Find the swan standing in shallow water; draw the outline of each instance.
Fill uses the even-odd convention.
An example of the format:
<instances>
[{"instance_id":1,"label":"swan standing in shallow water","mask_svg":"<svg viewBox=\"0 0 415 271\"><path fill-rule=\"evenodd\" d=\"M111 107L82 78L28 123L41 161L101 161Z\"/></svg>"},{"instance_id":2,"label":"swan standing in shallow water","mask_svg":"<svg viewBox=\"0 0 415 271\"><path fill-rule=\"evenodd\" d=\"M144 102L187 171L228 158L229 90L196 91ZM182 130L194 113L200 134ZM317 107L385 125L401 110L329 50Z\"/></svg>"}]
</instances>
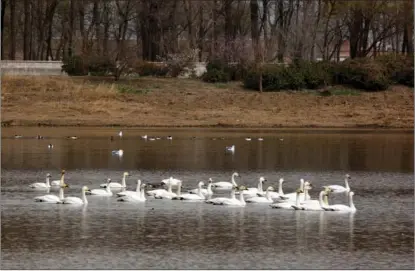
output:
<instances>
[{"instance_id":1,"label":"swan standing in shallow water","mask_svg":"<svg viewBox=\"0 0 415 271\"><path fill-rule=\"evenodd\" d=\"M119 192L116 194L118 198L119 197L131 195L134 195L140 192L141 182L140 178L138 181L137 179L137 183L136 190L134 191L127 191L129 190Z\"/></svg>"},{"instance_id":2,"label":"swan standing in shallow water","mask_svg":"<svg viewBox=\"0 0 415 271\"><path fill-rule=\"evenodd\" d=\"M83 186L81 190L81 198L77 197L66 197L61 201L57 203L68 204L88 204L88 199L87 201L86 195L85 193L89 191L89 188L87 186Z\"/></svg>"},{"instance_id":3,"label":"swan standing in shallow water","mask_svg":"<svg viewBox=\"0 0 415 271\"><path fill-rule=\"evenodd\" d=\"M348 212L355 212L356 210L353 200L353 198L354 192L350 191L349 194L349 206L341 204L331 205L326 206L322 207L325 211L329 211Z\"/></svg>"},{"instance_id":4,"label":"swan standing in shallow water","mask_svg":"<svg viewBox=\"0 0 415 271\"><path fill-rule=\"evenodd\" d=\"M178 187L177 196L173 197L172 198L172 199L187 200L195 200L199 201L201 200L205 200L205 195L204 197L201 191L201 188L204 184L201 180L198 184L198 192L195 194L188 193L186 194L181 194L181 181L178 185Z\"/></svg>"},{"instance_id":5,"label":"swan standing in shallow water","mask_svg":"<svg viewBox=\"0 0 415 271\"><path fill-rule=\"evenodd\" d=\"M204 197L207 197L213 195L212 186L213 181L212 178L209 178L208 184L206 189L200 189L201 192ZM193 194L197 194L199 189L200 188L194 188L196 189L189 190L188 193Z\"/></svg>"},{"instance_id":6,"label":"swan standing in shallow water","mask_svg":"<svg viewBox=\"0 0 415 271\"><path fill-rule=\"evenodd\" d=\"M235 177L240 177L240 175L236 172L232 173L231 182L223 182L225 181L220 182L216 182L212 184L212 188L214 188L214 190L231 190L234 186L237 187L237 183L235 181Z\"/></svg>"},{"instance_id":7,"label":"swan standing in shallow water","mask_svg":"<svg viewBox=\"0 0 415 271\"><path fill-rule=\"evenodd\" d=\"M129 194L121 197L117 199L117 201L126 202L146 202L145 191L146 184L141 184L138 188L136 192L130 191L127 192L133 192ZM132 194L133 193L135 194Z\"/></svg>"},{"instance_id":8,"label":"swan standing in shallow water","mask_svg":"<svg viewBox=\"0 0 415 271\"><path fill-rule=\"evenodd\" d=\"M125 188L126 186L126 177L130 176L128 172L124 172L123 175L122 179L121 184L116 182L110 182L109 186L111 187L109 188L122 189L120 188ZM102 188L106 188L107 187L107 183L103 183L105 184L100 184L101 189Z\"/></svg>"},{"instance_id":9,"label":"swan standing in shallow water","mask_svg":"<svg viewBox=\"0 0 415 271\"><path fill-rule=\"evenodd\" d=\"M59 186L59 187L63 186L68 187L68 185L64 183L64 178L65 170L62 170L61 173L61 178L58 180L54 180L50 183L52 187L53 186Z\"/></svg>"},{"instance_id":10,"label":"swan standing in shallow water","mask_svg":"<svg viewBox=\"0 0 415 271\"><path fill-rule=\"evenodd\" d=\"M245 201L248 203L273 203L273 201L271 197L270 192L274 191L274 188L271 186L269 186L266 191L265 196L257 196L249 198Z\"/></svg>"},{"instance_id":11,"label":"swan standing in shallow water","mask_svg":"<svg viewBox=\"0 0 415 271\"><path fill-rule=\"evenodd\" d=\"M109 184L111 183L111 179L107 179L107 185L105 189L94 189L86 191L86 194L90 195L105 196L112 196L113 194L110 188Z\"/></svg>"},{"instance_id":12,"label":"swan standing in shallow water","mask_svg":"<svg viewBox=\"0 0 415 271\"><path fill-rule=\"evenodd\" d=\"M48 189L52 186L50 184L50 180L51 174L49 173L47 173L46 177L46 181L44 183L40 182L33 183L29 185L30 188L35 189L41 189L43 190Z\"/></svg>"}]
</instances>

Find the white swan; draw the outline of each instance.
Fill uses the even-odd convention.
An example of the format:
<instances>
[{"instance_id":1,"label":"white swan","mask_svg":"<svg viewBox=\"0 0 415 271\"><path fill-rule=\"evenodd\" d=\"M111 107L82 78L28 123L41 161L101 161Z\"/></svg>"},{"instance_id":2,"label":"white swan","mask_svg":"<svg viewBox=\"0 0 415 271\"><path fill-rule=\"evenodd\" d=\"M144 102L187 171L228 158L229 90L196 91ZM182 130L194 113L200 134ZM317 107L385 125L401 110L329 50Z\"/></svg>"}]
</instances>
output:
<instances>
[{"instance_id":1,"label":"white swan","mask_svg":"<svg viewBox=\"0 0 415 271\"><path fill-rule=\"evenodd\" d=\"M49 189L51 187L50 184L50 179L51 175L52 174L48 173L47 172L46 179L45 183L39 182L33 183L29 185L30 188L35 189L40 189L44 190L45 189Z\"/></svg>"},{"instance_id":2,"label":"white swan","mask_svg":"<svg viewBox=\"0 0 415 271\"><path fill-rule=\"evenodd\" d=\"M46 195L42 196L35 197L34 200L36 202L54 203L57 203L64 199L63 187L61 187L59 191L59 196L58 196L51 194Z\"/></svg>"},{"instance_id":3,"label":"white swan","mask_svg":"<svg viewBox=\"0 0 415 271\"><path fill-rule=\"evenodd\" d=\"M162 189L158 191L154 194L154 198L157 199L171 199L177 195L176 193L172 192L172 183L170 182L168 182L167 187L168 185L168 189L166 190Z\"/></svg>"},{"instance_id":4,"label":"white swan","mask_svg":"<svg viewBox=\"0 0 415 271\"><path fill-rule=\"evenodd\" d=\"M329 193L346 193L350 192L351 189L350 188L348 182L351 178L349 174L346 174L345 177L344 181L345 183L345 187L340 185L333 185L323 186L323 188L328 188L332 191Z\"/></svg>"},{"instance_id":5,"label":"white swan","mask_svg":"<svg viewBox=\"0 0 415 271\"><path fill-rule=\"evenodd\" d=\"M266 190L265 197L263 196L256 196L246 199L246 202L251 203L273 203L273 201L271 197L270 192L274 191L274 188L271 186L269 186Z\"/></svg>"},{"instance_id":6,"label":"white swan","mask_svg":"<svg viewBox=\"0 0 415 271\"><path fill-rule=\"evenodd\" d=\"M206 200L205 203L212 204L220 204L224 201L230 199L236 199L236 190L237 186L235 186L231 189L230 198L224 197L219 197Z\"/></svg>"},{"instance_id":7,"label":"white swan","mask_svg":"<svg viewBox=\"0 0 415 271\"><path fill-rule=\"evenodd\" d=\"M123 132L121 130L118 134L119 137L122 137L123 136Z\"/></svg>"},{"instance_id":8,"label":"white swan","mask_svg":"<svg viewBox=\"0 0 415 271\"><path fill-rule=\"evenodd\" d=\"M172 197L172 199L187 200L197 200L197 201L201 200L205 200L205 195L204 197L201 191L201 188L204 184L201 180L198 184L198 192L195 194L188 193L186 194L182 194L180 193L181 189L181 181L178 185L177 195L174 197Z\"/></svg>"},{"instance_id":9,"label":"white swan","mask_svg":"<svg viewBox=\"0 0 415 271\"><path fill-rule=\"evenodd\" d=\"M61 173L61 178L58 180L54 180L50 182L51 186L62 186L62 185L66 187L67 187L69 186L64 183L64 178L65 170L62 170Z\"/></svg>"},{"instance_id":10,"label":"white swan","mask_svg":"<svg viewBox=\"0 0 415 271\"><path fill-rule=\"evenodd\" d=\"M112 196L113 194L110 188L109 184L111 183L111 179L108 179L107 182L108 185L107 186L105 189L94 189L86 191L86 194L90 195L105 196Z\"/></svg>"},{"instance_id":11,"label":"white swan","mask_svg":"<svg viewBox=\"0 0 415 271\"><path fill-rule=\"evenodd\" d=\"M112 153L113 155L117 155L121 157L122 155L123 157L123 150L121 149L117 150L113 150Z\"/></svg>"},{"instance_id":12,"label":"white swan","mask_svg":"<svg viewBox=\"0 0 415 271\"><path fill-rule=\"evenodd\" d=\"M285 179L281 178L279 179L278 188L278 192L272 191L269 192L269 194L272 200L279 199L282 197L280 196L284 196L283 188L282 187L284 180ZM264 193L261 194L264 195Z\"/></svg>"},{"instance_id":13,"label":"white swan","mask_svg":"<svg viewBox=\"0 0 415 271\"><path fill-rule=\"evenodd\" d=\"M212 178L209 178L208 184L206 189L201 188L200 190L203 196L205 197L213 195L212 186L213 181ZM199 190L199 188L194 188L196 189L188 190L188 193L193 194L197 194Z\"/></svg>"},{"instance_id":14,"label":"white swan","mask_svg":"<svg viewBox=\"0 0 415 271\"><path fill-rule=\"evenodd\" d=\"M242 186L243 187L238 187L235 189L240 190L239 199L239 200L235 198L229 199L227 199L220 203L219 205L235 206L239 206L242 207L246 206L246 202L245 202L243 193L241 192L246 188ZM214 205L216 205L215 203Z\"/></svg>"},{"instance_id":15,"label":"white swan","mask_svg":"<svg viewBox=\"0 0 415 271\"><path fill-rule=\"evenodd\" d=\"M171 177L167 179L163 179L161 182L165 185L168 185L166 184L171 183L172 187L177 187L179 183L180 181L181 183L181 180Z\"/></svg>"},{"instance_id":16,"label":"white swan","mask_svg":"<svg viewBox=\"0 0 415 271\"><path fill-rule=\"evenodd\" d=\"M132 191L127 191L129 192L133 192L121 197L117 199L117 201L126 202L144 202L146 201L145 192L145 188L146 184L142 184L139 186L138 187L136 192Z\"/></svg>"},{"instance_id":17,"label":"white swan","mask_svg":"<svg viewBox=\"0 0 415 271\"><path fill-rule=\"evenodd\" d=\"M212 184L212 188L214 188L214 190L231 190L234 186L237 187L237 185L235 181L235 177L240 177L240 175L236 172L232 173L231 182L223 182L225 181L220 182L216 182Z\"/></svg>"},{"instance_id":18,"label":"white swan","mask_svg":"<svg viewBox=\"0 0 415 271\"><path fill-rule=\"evenodd\" d=\"M280 195L280 199L287 201L290 201L295 202L297 196L297 192L293 192L295 193L290 193L282 195ZM308 182L304 182L304 179L300 179L300 190L303 191L304 191L304 188L305 184L307 185L311 184ZM305 198L306 199L310 199L310 198L309 194L308 196L303 194L303 195Z\"/></svg>"},{"instance_id":19,"label":"white swan","mask_svg":"<svg viewBox=\"0 0 415 271\"><path fill-rule=\"evenodd\" d=\"M293 203L290 201L286 201L288 202L280 202L271 204L270 207L278 209L292 209ZM299 201L300 201L301 194L305 193L300 188L296 190L296 202Z\"/></svg>"},{"instance_id":20,"label":"white swan","mask_svg":"<svg viewBox=\"0 0 415 271\"><path fill-rule=\"evenodd\" d=\"M328 206L328 202L327 198L328 194L328 190L327 189L323 190L319 193L319 200L312 200L300 203L300 197L297 197L296 204L292 206L295 210L314 211L324 211L323 207L327 207ZM324 196L324 201L323 199Z\"/></svg>"},{"instance_id":21,"label":"white swan","mask_svg":"<svg viewBox=\"0 0 415 271\"><path fill-rule=\"evenodd\" d=\"M232 146L226 146L226 151L231 152L233 152L231 153L235 152L235 145L230 145Z\"/></svg>"},{"instance_id":22,"label":"white swan","mask_svg":"<svg viewBox=\"0 0 415 271\"><path fill-rule=\"evenodd\" d=\"M123 191L117 193L116 196L119 197L131 195L135 195L140 192L141 182L140 178L138 181L137 179L137 184L136 189L135 191L131 191L127 190Z\"/></svg>"},{"instance_id":23,"label":"white swan","mask_svg":"<svg viewBox=\"0 0 415 271\"><path fill-rule=\"evenodd\" d=\"M126 186L126 177L130 176L128 172L124 172L123 175L122 179L121 184L116 182L110 182L109 186L111 187L109 188L114 188L118 189L125 188ZM102 188L106 188L107 187L107 183L102 183L104 184L100 184L101 189Z\"/></svg>"},{"instance_id":24,"label":"white swan","mask_svg":"<svg viewBox=\"0 0 415 271\"><path fill-rule=\"evenodd\" d=\"M57 203L68 204L88 204L88 199L87 201L86 195L85 193L89 191L89 188L87 186L83 186L81 190L81 198L77 197L66 197L61 201Z\"/></svg>"},{"instance_id":25,"label":"white swan","mask_svg":"<svg viewBox=\"0 0 415 271\"><path fill-rule=\"evenodd\" d=\"M353 200L353 198L354 192L350 191L349 194L349 206L341 204L331 205L325 206L322 208L326 211L331 211L350 212L355 212L356 210Z\"/></svg>"},{"instance_id":26,"label":"white swan","mask_svg":"<svg viewBox=\"0 0 415 271\"><path fill-rule=\"evenodd\" d=\"M258 187L250 187L246 189L248 190L243 190L240 192L236 192L236 194L243 193L245 197L252 197L257 196L258 193L262 195L263 193L264 195L263 187L263 183L267 181L264 177L260 177L258 181Z\"/></svg>"}]
</instances>

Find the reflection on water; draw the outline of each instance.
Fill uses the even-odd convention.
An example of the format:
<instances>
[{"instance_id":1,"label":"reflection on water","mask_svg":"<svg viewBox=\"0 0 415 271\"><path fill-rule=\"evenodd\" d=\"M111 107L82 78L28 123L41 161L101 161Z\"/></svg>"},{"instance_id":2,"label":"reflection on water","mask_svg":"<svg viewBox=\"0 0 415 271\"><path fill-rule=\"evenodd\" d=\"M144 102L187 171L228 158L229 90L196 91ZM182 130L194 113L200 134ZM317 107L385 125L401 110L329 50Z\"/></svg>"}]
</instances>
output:
<instances>
[{"instance_id":1,"label":"reflection on water","mask_svg":"<svg viewBox=\"0 0 415 271\"><path fill-rule=\"evenodd\" d=\"M413 172L413 133L378 133L374 132L341 134L328 132L310 133L303 131L290 132L266 131L255 134L248 131L207 130L203 129L151 131L145 130L126 130L122 138L109 139L119 130L111 129L85 129L77 131L79 140L70 140L65 138L68 132L67 128L26 128L22 131L11 128L2 128L2 168L19 169L65 168L70 169L95 168L132 169L138 168L163 170L182 169L192 170L243 169L255 170L266 169L290 170L295 169L316 171L323 170L339 170L396 171ZM173 140L164 139L152 141L141 139L140 135L146 133L154 136L173 135ZM124 149L124 157L111 156L111 150ZM234 154L225 152L225 147L233 144L237 147ZM14 134L25 134L28 138L14 139ZM46 137L42 140L38 140L33 137L40 133ZM247 141L243 138L256 134L252 141ZM46 147L50 142L55 146L51 150ZM264 141L255 140L259 136L263 137Z\"/></svg>"},{"instance_id":2,"label":"reflection on water","mask_svg":"<svg viewBox=\"0 0 415 271\"><path fill-rule=\"evenodd\" d=\"M202 131L169 131L174 140L142 141L140 134L165 135L166 131L144 131L124 130L124 138L108 139L119 130L80 130L78 140L66 140L64 136L75 133L60 129L30 130L23 131L10 130L2 135L1 242L1 260L3 269L330 269L414 269L414 195L412 137L405 134L337 134L254 132ZM277 189L278 178L284 177L284 192L291 193L298 187L300 177L310 180L314 188L309 194L316 200L321 186L329 184L342 184L346 170L351 176L350 186L355 193L354 201L358 210L355 214L328 212L283 210L273 209L266 204L248 204L245 208L217 206L203 203L151 199L139 204L117 202L115 197L101 197L88 196L89 204L85 206L34 203L33 198L47 192L27 190L27 184L44 180L46 173L51 172L55 181L62 167L66 169L65 181L71 186L65 190L65 196L80 196L81 187L98 188L106 177L119 182L125 169L132 175L127 180L128 190L135 190L136 180L140 178L146 183L155 183L172 175L181 179L185 187L194 188L200 180L229 181L233 171L238 170L242 177L236 181L248 187L256 187L258 176L266 176L270 185ZM15 134L40 134L53 137L48 140L24 139L8 139ZM233 156L224 152L224 146L234 143L237 148ZM345 203L344 195L334 195L329 201L334 204ZM123 159L111 156L111 150L124 148ZM264 136L264 142L243 140L248 135L253 137ZM55 146L52 152L46 148L50 140ZM51 188L51 193L57 194L57 190Z\"/></svg>"}]
</instances>

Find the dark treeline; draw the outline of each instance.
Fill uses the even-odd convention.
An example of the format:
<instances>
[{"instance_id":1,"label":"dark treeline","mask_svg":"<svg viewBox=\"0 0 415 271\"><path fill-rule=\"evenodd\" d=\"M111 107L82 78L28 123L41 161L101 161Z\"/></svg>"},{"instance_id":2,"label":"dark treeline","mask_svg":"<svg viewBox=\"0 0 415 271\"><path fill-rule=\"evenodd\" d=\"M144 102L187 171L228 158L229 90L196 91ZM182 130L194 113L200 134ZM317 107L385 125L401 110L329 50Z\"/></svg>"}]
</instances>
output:
<instances>
[{"instance_id":1,"label":"dark treeline","mask_svg":"<svg viewBox=\"0 0 415 271\"><path fill-rule=\"evenodd\" d=\"M321 0L211 0L202 1L180 0L2 0L1 59L48 60L59 60L65 56L84 55L131 57L155 62L160 57L197 49L199 62L214 57L236 62L247 58L269 62L283 62L287 59L324 60L339 59L343 42L349 41L348 49L351 58L371 56L387 51L403 53L412 53L414 49L413 38L413 0L379 0L361 1Z\"/></svg>"}]
</instances>

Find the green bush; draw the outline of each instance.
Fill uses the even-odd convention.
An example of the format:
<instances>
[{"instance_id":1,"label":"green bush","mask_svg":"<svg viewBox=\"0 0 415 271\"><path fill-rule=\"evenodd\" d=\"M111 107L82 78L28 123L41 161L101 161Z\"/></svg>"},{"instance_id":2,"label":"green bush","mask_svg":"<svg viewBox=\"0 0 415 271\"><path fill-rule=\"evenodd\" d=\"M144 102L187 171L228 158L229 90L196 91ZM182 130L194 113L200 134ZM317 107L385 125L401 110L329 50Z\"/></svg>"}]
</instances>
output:
<instances>
[{"instance_id":1,"label":"green bush","mask_svg":"<svg viewBox=\"0 0 415 271\"><path fill-rule=\"evenodd\" d=\"M115 61L110 60L108 57L88 57L87 60L88 71L90 75L95 76L103 76L110 75L114 74L114 73L116 69L116 65Z\"/></svg>"},{"instance_id":2,"label":"green bush","mask_svg":"<svg viewBox=\"0 0 415 271\"><path fill-rule=\"evenodd\" d=\"M63 60L62 70L66 72L68 75L73 76L83 76L88 74L88 67L84 60L82 56L76 56L78 55L70 57L65 57Z\"/></svg>"},{"instance_id":3,"label":"green bush","mask_svg":"<svg viewBox=\"0 0 415 271\"><path fill-rule=\"evenodd\" d=\"M401 84L406 85L412 87L414 86L414 60L413 55L404 55L389 54L385 55L382 55L375 58L375 62L379 63L385 67L387 75L391 82L395 84Z\"/></svg>"},{"instance_id":4,"label":"green bush","mask_svg":"<svg viewBox=\"0 0 415 271\"><path fill-rule=\"evenodd\" d=\"M206 82L212 83L223 82L221 83L228 82L230 79L229 73L228 73L223 70L213 69L212 68L206 71L202 76L202 80Z\"/></svg>"},{"instance_id":5,"label":"green bush","mask_svg":"<svg viewBox=\"0 0 415 271\"><path fill-rule=\"evenodd\" d=\"M294 72L301 73L304 79L304 84L306 88L311 89L318 89L325 86L330 85L332 82L331 76L328 68L327 63L302 61L297 63L294 67L295 68Z\"/></svg>"}]
</instances>

